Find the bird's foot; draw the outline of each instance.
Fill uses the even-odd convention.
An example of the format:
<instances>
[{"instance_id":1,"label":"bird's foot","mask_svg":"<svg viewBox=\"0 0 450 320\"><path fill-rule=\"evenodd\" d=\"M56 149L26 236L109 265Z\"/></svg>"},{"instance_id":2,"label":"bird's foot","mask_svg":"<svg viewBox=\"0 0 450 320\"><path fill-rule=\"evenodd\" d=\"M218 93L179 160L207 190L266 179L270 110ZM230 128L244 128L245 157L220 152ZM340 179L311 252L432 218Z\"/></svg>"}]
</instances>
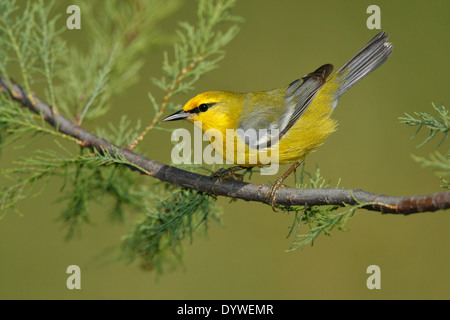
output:
<instances>
[{"instance_id":1,"label":"bird's foot","mask_svg":"<svg viewBox=\"0 0 450 320\"><path fill-rule=\"evenodd\" d=\"M272 208L273 211L276 212L278 211L274 208L277 206L276 202L276 198L278 193L280 189L286 187L283 183L282 185L283 179L280 178L275 182L273 186L271 186L269 190L266 194L264 198L264 201L271 204Z\"/></svg>"},{"instance_id":2,"label":"bird's foot","mask_svg":"<svg viewBox=\"0 0 450 320\"><path fill-rule=\"evenodd\" d=\"M226 180L232 179L236 180L241 181L243 180L244 174L239 174L235 172L246 168L238 166L237 166L226 169L225 168L221 168L212 174L210 177L216 180L212 188L213 193L215 193L215 189L218 184L222 182L226 184Z\"/></svg>"}]
</instances>

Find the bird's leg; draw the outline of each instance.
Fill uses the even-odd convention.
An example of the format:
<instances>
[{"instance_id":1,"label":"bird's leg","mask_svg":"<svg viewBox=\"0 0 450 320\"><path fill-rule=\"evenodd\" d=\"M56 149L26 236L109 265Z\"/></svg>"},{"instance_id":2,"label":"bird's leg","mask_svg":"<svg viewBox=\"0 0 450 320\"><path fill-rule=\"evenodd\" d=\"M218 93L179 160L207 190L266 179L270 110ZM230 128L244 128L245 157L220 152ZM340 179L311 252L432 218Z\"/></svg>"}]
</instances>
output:
<instances>
[{"instance_id":1,"label":"bird's leg","mask_svg":"<svg viewBox=\"0 0 450 320\"><path fill-rule=\"evenodd\" d=\"M276 180L276 181L266 194L264 200L264 201L269 203L270 201L273 211L277 212L276 211L275 208L276 204L275 200L278 193L280 189L284 187L283 182L288 176L302 164L302 161L294 163L279 179Z\"/></svg>"},{"instance_id":2,"label":"bird's leg","mask_svg":"<svg viewBox=\"0 0 450 320\"><path fill-rule=\"evenodd\" d=\"M243 174L237 174L236 171L247 169L246 167L239 166L235 166L227 169L223 168L221 168L215 172L211 175L211 178L215 178L216 180L212 188L214 194L214 190L218 183L223 182L225 183L225 180L232 178L233 179L241 181L243 180Z\"/></svg>"}]
</instances>

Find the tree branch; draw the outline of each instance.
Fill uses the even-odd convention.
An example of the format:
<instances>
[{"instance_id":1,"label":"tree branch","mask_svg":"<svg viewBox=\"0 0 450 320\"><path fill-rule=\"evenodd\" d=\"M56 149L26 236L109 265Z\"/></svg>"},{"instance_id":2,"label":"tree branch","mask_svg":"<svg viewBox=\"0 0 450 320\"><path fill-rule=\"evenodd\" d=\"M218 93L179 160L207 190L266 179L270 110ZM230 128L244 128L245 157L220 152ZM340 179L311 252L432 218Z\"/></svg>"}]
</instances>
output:
<instances>
[{"instance_id":1,"label":"tree branch","mask_svg":"<svg viewBox=\"0 0 450 320\"><path fill-rule=\"evenodd\" d=\"M220 183L214 187L216 180L206 176L186 171L146 158L127 149L116 146L84 129L53 110L53 108L33 94L27 93L24 88L12 82L10 87L8 81L0 77L0 92L8 93L13 99L31 111L41 116L56 130L77 139L79 145L86 148L95 149L99 152L108 152L112 157L118 152L130 162L141 168L142 173L177 186L225 197L265 203L265 196L271 186L262 184L258 185L234 180L228 180L224 183ZM315 189L295 189L286 187L281 189L277 195L277 203L286 207L297 206L335 205L340 206L367 203L364 208L368 210L378 211L384 213L407 214L446 209L450 208L450 191L424 195L419 195L408 197L400 197L376 194L360 190L336 189L327 188ZM139 170L134 167L129 168L133 170Z\"/></svg>"}]
</instances>

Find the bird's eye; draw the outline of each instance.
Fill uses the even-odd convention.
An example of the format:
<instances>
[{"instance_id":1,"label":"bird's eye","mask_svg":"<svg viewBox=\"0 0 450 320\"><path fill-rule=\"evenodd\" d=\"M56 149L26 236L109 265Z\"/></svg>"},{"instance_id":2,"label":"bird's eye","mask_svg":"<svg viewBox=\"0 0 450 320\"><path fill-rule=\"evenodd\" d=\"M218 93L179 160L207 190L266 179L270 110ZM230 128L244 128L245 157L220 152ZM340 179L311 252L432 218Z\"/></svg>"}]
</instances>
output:
<instances>
[{"instance_id":1,"label":"bird's eye","mask_svg":"<svg viewBox=\"0 0 450 320\"><path fill-rule=\"evenodd\" d=\"M204 112L208 110L209 106L208 104L200 104L198 107L198 108L200 112Z\"/></svg>"}]
</instances>

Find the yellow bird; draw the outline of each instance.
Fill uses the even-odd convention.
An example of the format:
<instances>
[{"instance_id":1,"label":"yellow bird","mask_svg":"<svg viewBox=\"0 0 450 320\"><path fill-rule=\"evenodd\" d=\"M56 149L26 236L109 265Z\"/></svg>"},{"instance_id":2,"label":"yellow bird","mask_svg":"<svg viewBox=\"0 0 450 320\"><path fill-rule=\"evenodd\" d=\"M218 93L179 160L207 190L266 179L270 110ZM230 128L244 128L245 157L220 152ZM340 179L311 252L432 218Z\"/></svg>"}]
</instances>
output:
<instances>
[{"instance_id":1,"label":"yellow bird","mask_svg":"<svg viewBox=\"0 0 450 320\"><path fill-rule=\"evenodd\" d=\"M207 136L216 151L228 162L238 165L227 170L219 170L214 176L218 178L217 183L234 176L235 171L256 166L268 165L260 154L267 154L279 164L294 163L276 182L268 192L265 200L274 206L277 192L282 186L283 180L301 164L307 154L323 143L326 137L336 130L336 122L331 117L332 112L337 105L342 94L386 61L392 53L392 44L387 42L389 36L384 32L380 32L371 40L332 77L328 78L333 70L333 65L327 64L284 87L267 91L240 93L224 91L213 91L200 94L188 101L181 110L167 117L162 121L169 121L185 119L200 127Z\"/></svg>"}]
</instances>

